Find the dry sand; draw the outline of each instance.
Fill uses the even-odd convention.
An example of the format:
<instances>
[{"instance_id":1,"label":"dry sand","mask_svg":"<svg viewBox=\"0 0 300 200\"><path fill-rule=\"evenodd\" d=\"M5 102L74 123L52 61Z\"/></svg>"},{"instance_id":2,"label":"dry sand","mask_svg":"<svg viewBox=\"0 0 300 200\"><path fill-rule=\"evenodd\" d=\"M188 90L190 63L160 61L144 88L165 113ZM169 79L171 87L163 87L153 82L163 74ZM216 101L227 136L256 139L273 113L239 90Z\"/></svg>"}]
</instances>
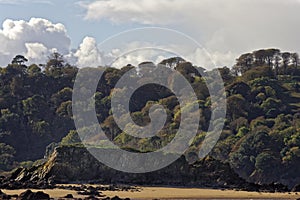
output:
<instances>
[{"instance_id":1,"label":"dry sand","mask_svg":"<svg viewBox=\"0 0 300 200\"><path fill-rule=\"evenodd\" d=\"M248 192L240 191L226 190L226 191L210 189L186 188L174 188L152 187L145 187L139 192L112 192L108 191L103 193L108 196L112 196L117 195L122 198L128 197L135 199L295 199L300 198L300 195L296 195L295 193L287 194L289 193L268 193Z\"/></svg>"},{"instance_id":2,"label":"dry sand","mask_svg":"<svg viewBox=\"0 0 300 200\"><path fill-rule=\"evenodd\" d=\"M186 188L178 188L156 187L141 187L140 192L114 191L104 191L103 194L111 197L118 196L122 198L141 199L295 199L300 198L300 194L292 193L268 193L248 192L242 191L224 190L226 191L210 189ZM76 191L65 190L61 189L57 189L51 190L47 189L42 191L48 194L53 198L57 198L62 197L68 194L72 194L75 198L81 198L85 196L77 195ZM26 190L2 190L4 193L12 195L15 194L19 194ZM35 192L42 190L31 190Z\"/></svg>"}]
</instances>

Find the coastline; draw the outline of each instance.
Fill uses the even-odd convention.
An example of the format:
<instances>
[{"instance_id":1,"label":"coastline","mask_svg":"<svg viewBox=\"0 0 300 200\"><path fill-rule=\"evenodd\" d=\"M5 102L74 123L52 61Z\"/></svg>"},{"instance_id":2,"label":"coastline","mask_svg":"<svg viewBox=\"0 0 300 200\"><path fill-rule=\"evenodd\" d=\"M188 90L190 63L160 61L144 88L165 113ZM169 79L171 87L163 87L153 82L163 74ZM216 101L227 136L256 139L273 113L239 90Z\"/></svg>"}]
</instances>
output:
<instances>
[{"instance_id":1,"label":"coastline","mask_svg":"<svg viewBox=\"0 0 300 200\"><path fill-rule=\"evenodd\" d=\"M296 199L300 198L300 194L291 192L289 193L274 193L254 192L227 190L213 189L187 188L163 187L138 187L139 191L101 191L104 196L112 197L117 196L121 198L140 199ZM67 195L68 194L72 194L76 198L83 198L87 196L82 195L78 195L76 191L72 190L62 189L46 189L42 190L36 189L32 189L33 192L42 191L45 193L49 194L52 198L57 199ZM19 194L25 191L27 189L13 190L5 190L4 188L3 192L9 195Z\"/></svg>"}]
</instances>

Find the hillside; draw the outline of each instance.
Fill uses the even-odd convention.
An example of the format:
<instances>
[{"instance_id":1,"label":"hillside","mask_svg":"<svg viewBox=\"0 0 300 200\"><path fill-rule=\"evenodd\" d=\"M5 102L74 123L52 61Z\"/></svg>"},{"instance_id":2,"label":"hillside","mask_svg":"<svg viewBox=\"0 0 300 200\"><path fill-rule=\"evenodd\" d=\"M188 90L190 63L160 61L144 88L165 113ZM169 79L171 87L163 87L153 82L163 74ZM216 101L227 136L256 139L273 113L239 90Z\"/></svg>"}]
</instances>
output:
<instances>
[{"instance_id":1,"label":"hillside","mask_svg":"<svg viewBox=\"0 0 300 200\"><path fill-rule=\"evenodd\" d=\"M220 71L224 81L227 97L227 111L226 122L220 139L208 157L232 168L236 173L247 181L259 184L268 184L276 182L292 187L300 183L300 114L300 72L299 59L297 54L286 52L282 53L276 49L267 49L245 54L238 58L235 66L230 69L226 67L215 69ZM56 54L49 58L48 62L42 67L35 65L26 66L24 57L18 55L7 67L0 69L0 169L5 172L20 166L30 167L43 161L36 161L43 158L46 150L51 154L55 146L67 146L71 148L82 148L76 132L72 114L72 89L78 68L65 63L60 55ZM164 146L173 139L180 123L180 107L176 97L169 89L156 85L147 85L134 93L130 103L131 116L136 123L143 125L149 123L149 109L155 103L160 103L167 111L167 121L161 131L154 138L138 139L128 135L117 127L112 116L110 107L111 93L120 77L129 70L134 69L134 66L129 65L119 69L101 67L88 70L102 70L104 74L98 85L95 96L97 117L108 138L123 148L132 151L149 152ZM204 80L196 69L203 70L184 60L177 62L175 58L162 61L167 66L172 66L187 79L197 95L201 116L198 133L186 155L187 160L193 159L197 155L207 131L212 107L208 90ZM184 171L191 177L195 175ZM191 108L184 108L197 113ZM69 176L66 180L73 181Z\"/></svg>"}]
</instances>

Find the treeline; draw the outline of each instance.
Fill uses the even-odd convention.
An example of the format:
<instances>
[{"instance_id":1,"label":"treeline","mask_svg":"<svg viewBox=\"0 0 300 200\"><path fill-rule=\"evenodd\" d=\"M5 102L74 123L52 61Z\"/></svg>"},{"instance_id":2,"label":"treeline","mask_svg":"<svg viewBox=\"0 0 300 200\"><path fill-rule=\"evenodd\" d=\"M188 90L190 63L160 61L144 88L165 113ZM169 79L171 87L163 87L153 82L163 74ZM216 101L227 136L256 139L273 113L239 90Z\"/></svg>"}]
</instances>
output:
<instances>
[{"instance_id":1,"label":"treeline","mask_svg":"<svg viewBox=\"0 0 300 200\"><path fill-rule=\"evenodd\" d=\"M225 67L217 69L222 75L226 89L227 99L227 111L226 122L220 140L209 156L230 164L243 178L255 182L281 182L290 186L300 183L300 118L300 88L299 81L300 71L298 54L283 53L275 49L267 49L245 54L238 58L236 64L232 69ZM61 142L61 145L81 145L75 129L72 113L72 89L78 69L66 63L61 55L56 53L49 57L47 64L26 66L26 57L16 55L11 64L0 70L0 168L7 171L25 161L33 161L42 158L47 146L52 147ZM167 120L162 130L154 137L141 139L135 138L123 132L116 124L111 112L111 93L114 88L126 94L126 87L115 88L117 81L128 71L136 68L130 65L124 67L120 69L102 67L87 69L91 74L95 70L103 70L103 76L99 82L95 96L95 104L98 121L108 137L122 148L147 152L163 147L173 139L180 125L181 109L186 109L193 115L200 111L199 131L190 148L186 153L186 157L191 160L195 159L200 148L207 131L211 115L211 109L216 105L212 105L206 81L214 85L214 79L205 80L198 71L205 73L212 73L180 58L169 58L160 63L179 71L187 79L197 95L200 110L195 110L191 104L181 108L175 95L169 89L156 85L147 85L135 92L130 103L131 116L138 125L145 125L149 123L149 111L152 105L159 103L165 107L167 115ZM147 62L140 65L138 70L131 76L133 82L141 78L141 67L149 67L156 71L155 64ZM175 76L170 72L170 80Z\"/></svg>"},{"instance_id":2,"label":"treeline","mask_svg":"<svg viewBox=\"0 0 300 200\"><path fill-rule=\"evenodd\" d=\"M282 52L278 49L262 49L253 52L244 54L239 57L234 67L233 68L233 72L237 75L238 75L242 74L251 69L256 67L267 66L274 72L274 76L281 75L295 75L296 72L297 74L297 68L300 62L298 53Z\"/></svg>"}]
</instances>

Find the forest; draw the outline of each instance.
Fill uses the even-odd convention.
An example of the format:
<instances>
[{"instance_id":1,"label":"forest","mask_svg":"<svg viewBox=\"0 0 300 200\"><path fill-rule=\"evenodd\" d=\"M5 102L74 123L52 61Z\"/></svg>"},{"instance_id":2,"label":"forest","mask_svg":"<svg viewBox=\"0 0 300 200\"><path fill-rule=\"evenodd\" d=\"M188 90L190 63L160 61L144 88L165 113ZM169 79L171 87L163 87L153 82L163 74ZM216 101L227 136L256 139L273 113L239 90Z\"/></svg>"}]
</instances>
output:
<instances>
[{"instance_id":1,"label":"forest","mask_svg":"<svg viewBox=\"0 0 300 200\"><path fill-rule=\"evenodd\" d=\"M300 184L300 61L298 53L282 52L278 49L263 49L244 54L237 58L234 66L217 68L223 78L227 99L227 111L225 124L220 139L208 156L222 162L227 163L243 178L250 182L263 183L279 182L289 185ZM53 53L45 64L35 64L27 65L28 60L23 55L18 55L5 67L0 68L0 171L5 172L20 166L29 167L43 161L45 153L55 146L82 146L74 124L72 112L72 91L78 68L67 63L61 54ZM139 139L128 135L117 126L111 113L111 94L120 78L129 70L142 68L145 64L154 68L156 64L149 62L142 63L138 66L127 65L119 69L107 67L90 68L89 71L98 70L103 71L103 75L99 82L95 95L95 106L99 123L109 139L122 148L130 151L151 152L164 146L173 139L180 124L181 109L187 109L191 112L200 112L199 130L190 147L185 154L188 159L193 159L201 147L202 143L207 132L212 106L209 92L205 80L198 71L209 73L204 66L196 66L181 58L170 58L160 62L166 67L172 67L186 78L196 93L200 109L195 111L192 107L180 108L177 98L169 89L154 84L146 86L136 91L132 97L130 107L132 120L143 127L149 122L149 109L154 104L162 104L167 111L167 120L162 130L155 137Z\"/></svg>"}]
</instances>

